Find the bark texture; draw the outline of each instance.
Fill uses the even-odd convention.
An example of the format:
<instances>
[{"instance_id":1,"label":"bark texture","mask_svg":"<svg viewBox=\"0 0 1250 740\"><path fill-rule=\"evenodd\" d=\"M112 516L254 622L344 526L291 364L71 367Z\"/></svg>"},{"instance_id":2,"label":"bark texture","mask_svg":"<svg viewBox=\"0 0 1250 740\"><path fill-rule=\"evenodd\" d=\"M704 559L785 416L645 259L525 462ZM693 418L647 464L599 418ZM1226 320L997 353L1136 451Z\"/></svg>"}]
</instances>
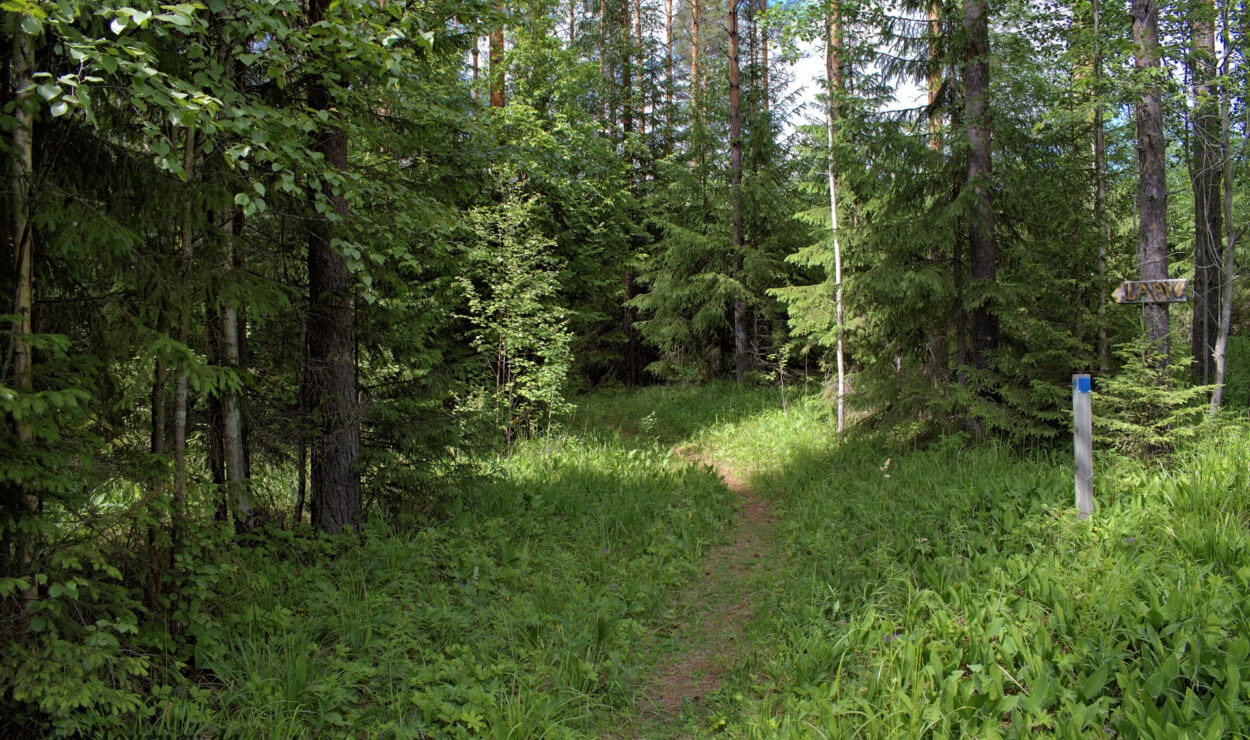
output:
<instances>
[{"instance_id":1,"label":"bark texture","mask_svg":"<svg viewBox=\"0 0 1250 740\"><path fill-rule=\"evenodd\" d=\"M358 530L361 501L359 477L355 468L359 456L360 442L354 354L351 278L346 258L331 247L333 224L327 219L313 219L308 236L309 305L306 332L308 348L304 395L314 428L311 446L311 519L313 527L334 535L347 529ZM346 169L348 140L344 131L328 126L314 134L313 148L322 154L327 168ZM309 103L314 110L330 110L331 100L327 89L318 83L310 88ZM336 215L346 217L348 209L344 195L327 189L325 195ZM310 21L315 23L323 18L330 0L312 0L309 5Z\"/></svg>"},{"instance_id":2,"label":"bark texture","mask_svg":"<svg viewBox=\"0 0 1250 740\"><path fill-rule=\"evenodd\" d=\"M504 36L503 29L499 28L491 33L489 43L489 66L490 84L489 103L491 108L504 107L504 72L503 67L504 45ZM315 3L322 0L314 0Z\"/></svg>"},{"instance_id":3,"label":"bark texture","mask_svg":"<svg viewBox=\"0 0 1250 740\"><path fill-rule=\"evenodd\" d=\"M831 233L834 250L835 301L837 382L837 430L840 435L845 429L845 406L846 384L844 348L844 311L842 291L842 264L838 213L836 160L834 155L837 130L840 114L840 95L844 92L845 82L843 60L840 0L832 0L827 21L826 78L828 99L827 112L827 136L829 149L827 167L827 173L830 198Z\"/></svg>"},{"instance_id":4,"label":"bark texture","mask_svg":"<svg viewBox=\"0 0 1250 740\"><path fill-rule=\"evenodd\" d=\"M1156 0L1133 0L1131 8L1135 63L1136 70L1143 84L1141 98L1136 107L1137 150L1139 174L1138 203L1139 224L1138 257L1142 280L1162 280L1168 277L1167 255L1165 145L1163 134L1162 94L1156 79L1160 63L1160 51L1158 25L1158 6ZM1168 304L1143 304L1143 310L1147 335L1157 355L1157 367L1165 371L1170 357Z\"/></svg>"},{"instance_id":5,"label":"bark texture","mask_svg":"<svg viewBox=\"0 0 1250 740\"><path fill-rule=\"evenodd\" d=\"M32 348L28 338L33 332L33 300L34 296L33 265L35 244L30 218L33 207L33 115L35 38L18 28L13 41L11 72L15 97L11 182L12 196L12 233L15 275L12 332L10 350L13 388L23 393L33 390ZM28 573L34 559L35 542L31 533L23 533L15 537L16 553L11 563L17 573ZM37 515L41 507L41 500L37 490L27 483L19 483L20 515L30 517ZM21 445L31 444L34 439L33 428L27 419L13 421L14 434ZM36 589L33 584L19 596L19 604L23 607L36 597Z\"/></svg>"},{"instance_id":6,"label":"bark texture","mask_svg":"<svg viewBox=\"0 0 1250 740\"><path fill-rule=\"evenodd\" d=\"M1215 367L1214 357L1221 309L1223 218L1220 192L1222 175L1221 128L1215 58L1215 8L1212 0L1206 0L1197 7L1193 28L1193 45L1190 70L1193 96L1191 177L1194 196L1194 251L1193 318L1191 330L1192 373L1195 383L1206 384L1212 380Z\"/></svg>"},{"instance_id":7,"label":"bark texture","mask_svg":"<svg viewBox=\"0 0 1250 740\"><path fill-rule=\"evenodd\" d=\"M999 338L998 320L991 299L987 295L996 281L996 243L995 224L990 187L992 168L990 143L989 102L989 42L986 0L963 0L964 27L966 39L964 75L965 93L965 117L968 154L967 187L971 189L974 204L972 217L969 222L970 270L978 298L971 315L971 359L973 366L982 369L988 367L989 354L997 347Z\"/></svg>"},{"instance_id":8,"label":"bark texture","mask_svg":"<svg viewBox=\"0 0 1250 740\"><path fill-rule=\"evenodd\" d=\"M738 11L738 0L729 0L727 19L728 46L729 120L729 147L732 225L732 242L739 281L743 283L743 217L741 188L742 176L742 138ZM735 374L738 384L744 383L749 363L745 300L740 296L734 299L733 308Z\"/></svg>"}]
</instances>

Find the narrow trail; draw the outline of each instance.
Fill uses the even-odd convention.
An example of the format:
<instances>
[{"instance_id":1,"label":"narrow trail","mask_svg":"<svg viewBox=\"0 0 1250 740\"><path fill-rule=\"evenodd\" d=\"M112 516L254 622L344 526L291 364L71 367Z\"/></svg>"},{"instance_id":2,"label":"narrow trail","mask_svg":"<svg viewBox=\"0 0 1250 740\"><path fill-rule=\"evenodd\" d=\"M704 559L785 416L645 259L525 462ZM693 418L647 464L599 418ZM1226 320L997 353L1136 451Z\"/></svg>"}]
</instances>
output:
<instances>
[{"instance_id":1,"label":"narrow trail","mask_svg":"<svg viewBox=\"0 0 1250 740\"><path fill-rule=\"evenodd\" d=\"M706 556L699 576L676 600L677 613L683 616L668 639L677 649L658 663L637 710L641 718L658 727L676 728L676 721L688 703L697 707L708 697L719 690L728 674L742 659L742 635L754 609L753 597L763 576L775 568L775 520L770 502L761 497L731 468L694 450L680 448L676 454L692 462L710 467L739 499L730 541L713 546Z\"/></svg>"}]
</instances>

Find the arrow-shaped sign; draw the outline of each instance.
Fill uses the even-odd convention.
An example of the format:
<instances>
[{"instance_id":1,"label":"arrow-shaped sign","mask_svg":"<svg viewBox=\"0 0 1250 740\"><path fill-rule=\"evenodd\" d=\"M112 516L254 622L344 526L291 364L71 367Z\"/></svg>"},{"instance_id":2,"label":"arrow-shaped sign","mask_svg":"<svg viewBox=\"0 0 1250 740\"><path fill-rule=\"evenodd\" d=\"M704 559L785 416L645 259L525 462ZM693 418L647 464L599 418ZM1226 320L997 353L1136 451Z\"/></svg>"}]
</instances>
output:
<instances>
[{"instance_id":1,"label":"arrow-shaped sign","mask_svg":"<svg viewBox=\"0 0 1250 740\"><path fill-rule=\"evenodd\" d=\"M1187 301L1187 281L1183 279L1170 279L1150 281L1125 281L1114 291L1112 297L1118 303L1131 303L1135 304L1152 303L1170 303Z\"/></svg>"}]
</instances>

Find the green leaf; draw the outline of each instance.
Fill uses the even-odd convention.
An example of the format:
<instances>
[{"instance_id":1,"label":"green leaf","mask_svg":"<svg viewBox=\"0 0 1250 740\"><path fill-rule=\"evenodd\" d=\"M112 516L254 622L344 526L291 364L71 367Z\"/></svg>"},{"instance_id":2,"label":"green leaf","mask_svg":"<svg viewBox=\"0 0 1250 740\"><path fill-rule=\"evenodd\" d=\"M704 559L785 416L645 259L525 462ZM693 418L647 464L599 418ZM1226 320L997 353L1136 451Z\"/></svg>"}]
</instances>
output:
<instances>
[{"instance_id":1,"label":"green leaf","mask_svg":"<svg viewBox=\"0 0 1250 740\"><path fill-rule=\"evenodd\" d=\"M62 100L53 104L50 108L51 115L54 117L60 117L69 111L69 105L66 101Z\"/></svg>"},{"instance_id":2,"label":"green leaf","mask_svg":"<svg viewBox=\"0 0 1250 740\"><path fill-rule=\"evenodd\" d=\"M0 578L0 598L6 598L11 596L30 587L29 580L22 578Z\"/></svg>"},{"instance_id":3,"label":"green leaf","mask_svg":"<svg viewBox=\"0 0 1250 740\"><path fill-rule=\"evenodd\" d=\"M127 27L130 19L125 16L116 16L110 24L110 28L115 35L121 35L122 33Z\"/></svg>"},{"instance_id":4,"label":"green leaf","mask_svg":"<svg viewBox=\"0 0 1250 740\"><path fill-rule=\"evenodd\" d=\"M1108 664L1104 663L1082 681L1080 689L1083 697L1087 700L1091 700L1101 692L1107 682L1108 672Z\"/></svg>"}]
</instances>

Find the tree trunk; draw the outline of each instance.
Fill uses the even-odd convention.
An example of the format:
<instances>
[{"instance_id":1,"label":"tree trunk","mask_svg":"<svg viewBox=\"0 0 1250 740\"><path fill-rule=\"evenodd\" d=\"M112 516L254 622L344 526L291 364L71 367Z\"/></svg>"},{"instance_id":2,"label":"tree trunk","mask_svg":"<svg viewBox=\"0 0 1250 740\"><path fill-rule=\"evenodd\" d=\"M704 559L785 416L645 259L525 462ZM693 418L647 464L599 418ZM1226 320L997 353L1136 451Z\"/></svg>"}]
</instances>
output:
<instances>
[{"instance_id":1,"label":"tree trunk","mask_svg":"<svg viewBox=\"0 0 1250 740\"><path fill-rule=\"evenodd\" d=\"M665 99L665 143L666 153L670 153L673 145L675 120L675 85L673 39L673 0L665 0L665 66L666 82L664 95Z\"/></svg>"},{"instance_id":2,"label":"tree trunk","mask_svg":"<svg viewBox=\"0 0 1250 740\"><path fill-rule=\"evenodd\" d=\"M232 389L226 389L221 396L222 444L227 491L237 531L243 533L251 530L255 525L251 502L249 473L246 461L245 442L240 401L238 393ZM233 305L225 304L221 310L221 356L222 364L241 374L243 369L241 344L245 329L238 310ZM228 269L234 268L236 244L232 218L231 232L227 239L226 264ZM243 215L235 213L234 219L240 219Z\"/></svg>"},{"instance_id":3,"label":"tree trunk","mask_svg":"<svg viewBox=\"0 0 1250 740\"><path fill-rule=\"evenodd\" d=\"M1142 281L1164 280L1168 278L1167 251L1165 144L1163 134L1162 98L1159 83L1151 81L1143 87L1142 97L1136 108L1137 149L1139 176L1138 199L1139 226L1138 257ZM1132 0L1131 10L1136 70L1142 81L1158 73L1160 62L1160 51L1158 29L1158 8L1156 0ZM1161 373L1166 371L1170 356L1169 335L1170 328L1167 304L1143 304L1147 335L1157 355L1157 366Z\"/></svg>"},{"instance_id":4,"label":"tree trunk","mask_svg":"<svg viewBox=\"0 0 1250 740\"><path fill-rule=\"evenodd\" d=\"M942 145L942 117L940 97L944 66L942 51L942 22L941 7L936 0L929 0L926 9L927 55L928 67L926 71L927 105L926 109L929 137L929 149L934 152L940 152ZM950 346L951 320L935 321L930 327L928 367L925 371L934 390L943 393L950 378ZM955 243L955 259L953 263L953 280L957 288L952 309L946 314L954 318L962 315L962 297L958 291L962 278L959 256L961 236L957 236ZM930 247L928 258L935 266L944 262L941 245L936 243ZM962 341L962 328L957 338Z\"/></svg>"},{"instance_id":5,"label":"tree trunk","mask_svg":"<svg viewBox=\"0 0 1250 740\"><path fill-rule=\"evenodd\" d=\"M701 30L701 0L691 0L691 20L692 26L690 80L690 93L693 111L693 115L696 126L702 122L702 84L700 64Z\"/></svg>"},{"instance_id":6,"label":"tree trunk","mask_svg":"<svg viewBox=\"0 0 1250 740\"><path fill-rule=\"evenodd\" d=\"M840 95L844 92L845 81L842 60L841 0L833 0L829 7L826 59L827 107L827 130L828 148L827 171L830 200L831 234L834 248L834 288L836 332L837 392L837 430L840 435L845 429L845 407L846 385L844 349L844 311L842 289L842 268L837 197L837 174L835 152L836 135L840 112Z\"/></svg>"},{"instance_id":7,"label":"tree trunk","mask_svg":"<svg viewBox=\"0 0 1250 740\"><path fill-rule=\"evenodd\" d=\"M20 23L15 22L12 64L12 78L15 95L11 181L14 260L14 293L12 333L10 343L13 387L20 392L33 391L33 361L30 337L33 333L33 278L34 236L30 218L33 210L33 142L34 108L37 104L33 76L35 61L35 38L20 29ZM16 536L16 572L26 574L32 566L35 549L34 535L26 531ZM36 489L27 482L20 484L20 514L26 517L38 516L41 506L41 499ZM23 418L12 421L17 442L23 446L33 442L34 436L30 420ZM31 586L19 596L20 607L24 607L38 595L32 578Z\"/></svg>"},{"instance_id":8,"label":"tree trunk","mask_svg":"<svg viewBox=\"0 0 1250 740\"><path fill-rule=\"evenodd\" d=\"M996 281L996 245L995 222L990 193L991 164L990 131L988 112L989 86L989 42L986 0L964 0L963 4L966 39L964 79L965 89L965 120L968 149L967 187L972 189L975 204L973 216L969 223L970 269L978 302L972 312L972 327L971 360L975 368L984 369L988 367L989 355L998 345L998 321L991 297L985 294L991 291Z\"/></svg>"},{"instance_id":9,"label":"tree trunk","mask_svg":"<svg viewBox=\"0 0 1250 740\"><path fill-rule=\"evenodd\" d=\"M190 281L193 262L192 201L191 189L194 175L196 136L194 128L188 128L185 133L183 156L183 166L187 181L181 217L180 240L181 244L177 341L187 347L190 343L191 293ZM179 367L175 382L173 451L175 467L174 490L174 527L176 532L186 499L187 489L187 460L186 451L188 434L189 402L187 368Z\"/></svg>"},{"instance_id":10,"label":"tree trunk","mask_svg":"<svg viewBox=\"0 0 1250 740\"><path fill-rule=\"evenodd\" d=\"M1193 96L1191 177L1194 195L1194 218L1195 230L1194 253L1193 317L1191 329L1192 373L1195 384L1208 384L1213 377L1215 344L1218 331L1222 277L1220 268L1223 234L1220 188L1222 175L1221 139L1218 86L1215 82L1215 0L1204 0L1195 9L1190 70Z\"/></svg>"},{"instance_id":11,"label":"tree trunk","mask_svg":"<svg viewBox=\"0 0 1250 740\"><path fill-rule=\"evenodd\" d=\"M623 329L626 339L624 370L626 384L630 386L638 386L641 381L641 360L642 344L636 325L636 316L635 309L629 305L625 305L623 309ZM623 282L624 300L626 304L637 295L635 276L632 270L626 270L623 276Z\"/></svg>"},{"instance_id":12,"label":"tree trunk","mask_svg":"<svg viewBox=\"0 0 1250 740\"><path fill-rule=\"evenodd\" d=\"M738 0L729 0L727 18L728 50L729 118L729 147L732 223L732 242L740 285L746 285L743 273L743 218L741 198L742 164L742 142L738 10ZM743 297L739 294L733 304L734 348L736 379L739 384L744 383L748 366L748 340L746 326L746 309Z\"/></svg>"},{"instance_id":13,"label":"tree trunk","mask_svg":"<svg viewBox=\"0 0 1250 740\"><path fill-rule=\"evenodd\" d=\"M1107 252L1111 237L1110 224L1106 211L1106 190L1107 172L1102 97L1103 64L1101 54L1101 13L1100 0L1091 0L1091 8L1093 31L1093 67L1095 100L1093 111L1094 211L1095 226L1098 236L1098 341L1097 350L1100 371L1105 374L1109 369L1109 347L1106 320L1107 291L1106 290Z\"/></svg>"},{"instance_id":14,"label":"tree trunk","mask_svg":"<svg viewBox=\"0 0 1250 740\"><path fill-rule=\"evenodd\" d=\"M633 40L629 12L630 6L627 0L621 0L621 4L619 20L623 38L623 42L620 47L622 51L621 66L621 115L622 131L626 136L633 132L634 115L633 100Z\"/></svg>"},{"instance_id":15,"label":"tree trunk","mask_svg":"<svg viewBox=\"0 0 1250 740\"><path fill-rule=\"evenodd\" d=\"M1235 248L1238 237L1233 215L1234 179L1234 169L1231 145L1231 97L1229 71L1229 55L1225 54L1220 74L1225 81L1219 88L1220 99L1221 143L1223 155L1223 221L1225 229L1221 302L1213 359L1214 367L1214 388L1211 400L1211 414L1217 413L1221 405L1226 375L1226 352L1234 295L1235 261ZM1231 34L1229 26L1229 1L1225 1L1222 10L1222 29L1223 45L1226 50L1231 48ZM1242 148L1243 154L1250 145L1250 121L1247 121Z\"/></svg>"},{"instance_id":16,"label":"tree trunk","mask_svg":"<svg viewBox=\"0 0 1250 740\"><path fill-rule=\"evenodd\" d=\"M760 18L758 22L760 35L761 105L763 111L768 112L771 105L770 92L771 86L767 16L768 4L767 0L759 0Z\"/></svg>"},{"instance_id":17,"label":"tree trunk","mask_svg":"<svg viewBox=\"0 0 1250 740\"><path fill-rule=\"evenodd\" d=\"M334 535L348 529L358 531L361 501L359 477L355 469L360 449L351 298L351 277L346 258L332 248L332 222L326 217L311 221L308 238L309 305L307 321L308 355L304 394L314 427L311 449L311 510L313 527ZM347 165L347 135L341 130L328 125L313 134L313 149L321 153L328 168L343 170ZM310 87L309 104L313 110L330 110L332 100L323 83L318 82ZM324 195L338 218L347 217L347 198L325 186ZM309 7L310 23L320 22L331 0L311 0ZM492 63L492 89L499 68Z\"/></svg>"},{"instance_id":18,"label":"tree trunk","mask_svg":"<svg viewBox=\"0 0 1250 740\"><path fill-rule=\"evenodd\" d=\"M495 30L490 34L489 49L489 66L490 84L489 103L491 108L499 108L504 106L504 96L505 78L503 66L504 48L504 33L502 27ZM313 3L319 3L323 0L312 0Z\"/></svg>"},{"instance_id":19,"label":"tree trunk","mask_svg":"<svg viewBox=\"0 0 1250 740\"><path fill-rule=\"evenodd\" d=\"M633 0L634 35L632 46L638 67L636 77L638 86L637 121L637 130L639 134L645 134L647 129L646 116L646 86L645 65L646 53L643 32L643 18L641 0Z\"/></svg>"},{"instance_id":20,"label":"tree trunk","mask_svg":"<svg viewBox=\"0 0 1250 740\"><path fill-rule=\"evenodd\" d=\"M941 38L941 23L940 6L937 0L930 0L927 6L927 22L928 44L927 53L929 66L926 75L928 120L930 137L930 148L935 151L940 150L942 144L941 133L942 123L939 99L942 79Z\"/></svg>"}]
</instances>

